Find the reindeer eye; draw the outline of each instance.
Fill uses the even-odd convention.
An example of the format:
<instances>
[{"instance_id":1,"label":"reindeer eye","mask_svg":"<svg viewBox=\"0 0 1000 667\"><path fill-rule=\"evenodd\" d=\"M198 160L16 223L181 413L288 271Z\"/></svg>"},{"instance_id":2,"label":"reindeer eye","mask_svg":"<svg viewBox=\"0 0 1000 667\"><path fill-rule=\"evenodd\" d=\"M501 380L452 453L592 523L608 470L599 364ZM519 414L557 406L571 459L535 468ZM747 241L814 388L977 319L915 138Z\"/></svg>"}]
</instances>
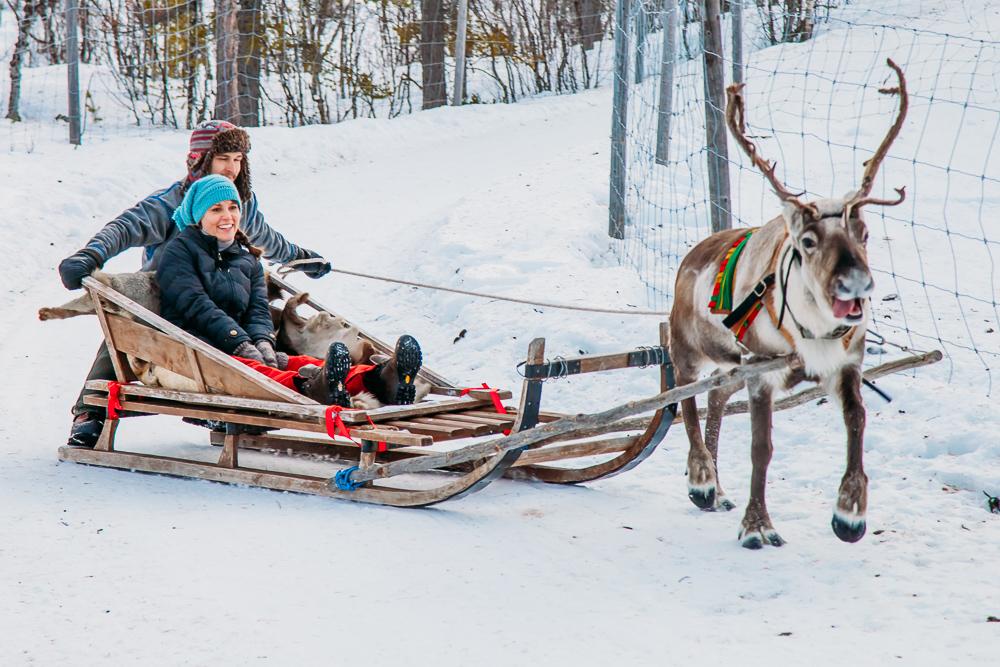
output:
<instances>
[{"instance_id":1,"label":"reindeer eye","mask_svg":"<svg viewBox=\"0 0 1000 667\"><path fill-rule=\"evenodd\" d=\"M805 236L800 240L804 250L811 251L817 247L817 243L815 238L811 236Z\"/></svg>"}]
</instances>

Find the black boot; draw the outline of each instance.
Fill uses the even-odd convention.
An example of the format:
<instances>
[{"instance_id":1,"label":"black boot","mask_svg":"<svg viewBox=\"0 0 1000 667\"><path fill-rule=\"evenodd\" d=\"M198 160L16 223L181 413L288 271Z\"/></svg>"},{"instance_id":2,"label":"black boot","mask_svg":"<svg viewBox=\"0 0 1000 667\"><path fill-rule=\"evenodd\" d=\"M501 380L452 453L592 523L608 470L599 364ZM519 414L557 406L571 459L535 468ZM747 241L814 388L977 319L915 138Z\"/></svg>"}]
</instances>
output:
<instances>
[{"instance_id":1,"label":"black boot","mask_svg":"<svg viewBox=\"0 0 1000 667\"><path fill-rule=\"evenodd\" d=\"M384 404L407 405L414 403L416 390L414 384L422 363L422 353L419 343L411 335L403 335L398 339L393 356L387 361L366 374L363 378L366 389L372 393Z\"/></svg>"},{"instance_id":2,"label":"black boot","mask_svg":"<svg viewBox=\"0 0 1000 667\"><path fill-rule=\"evenodd\" d=\"M71 429L71 432L67 444L71 446L75 446L93 448L96 444L102 431L104 424L104 420L103 416L95 412L83 412L75 416Z\"/></svg>"},{"instance_id":3,"label":"black boot","mask_svg":"<svg viewBox=\"0 0 1000 667\"><path fill-rule=\"evenodd\" d=\"M341 342L335 342L330 345L323 366L309 373L304 367L294 381L302 394L324 405L336 405L344 407L350 407L350 396L346 388L346 377L351 365L350 353L347 347Z\"/></svg>"}]
</instances>

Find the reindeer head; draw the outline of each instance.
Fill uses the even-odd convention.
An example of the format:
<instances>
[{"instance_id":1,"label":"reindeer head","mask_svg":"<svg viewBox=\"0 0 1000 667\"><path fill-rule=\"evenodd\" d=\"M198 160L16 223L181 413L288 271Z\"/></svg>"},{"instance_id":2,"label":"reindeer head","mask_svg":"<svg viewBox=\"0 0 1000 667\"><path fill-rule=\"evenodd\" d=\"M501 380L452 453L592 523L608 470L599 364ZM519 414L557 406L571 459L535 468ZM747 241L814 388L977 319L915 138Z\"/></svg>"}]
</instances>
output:
<instances>
[{"instance_id":1,"label":"reindeer head","mask_svg":"<svg viewBox=\"0 0 1000 667\"><path fill-rule=\"evenodd\" d=\"M309 299L309 293L302 293L290 297L283 308L278 335L279 345L284 349L320 358L324 358L331 343L338 341L343 342L349 349L353 363L360 363L369 357L372 350L370 344L360 338L358 329L353 325L342 318L321 310L308 319L297 313L297 307Z\"/></svg>"},{"instance_id":2,"label":"reindeer head","mask_svg":"<svg viewBox=\"0 0 1000 667\"><path fill-rule=\"evenodd\" d=\"M906 115L908 99L903 71L889 58L887 62L897 75L899 87L879 89L882 94L898 94L900 99L899 110L895 121L873 156L865 162L865 170L860 188L842 197L802 202L798 195L789 191L775 176L776 163L769 163L758 154L755 146L746 135L744 113L743 84L728 87L727 123L734 137L753 163L769 180L776 194L785 204L782 214L793 249L793 261L801 262L803 279L809 292L822 310L828 310L833 320L854 325L865 319L865 303L875 287L867 259L868 231L861 213L863 207L870 204L895 206L905 199L905 188L897 188L898 199L889 200L869 197L876 173L890 146L898 134Z\"/></svg>"}]
</instances>

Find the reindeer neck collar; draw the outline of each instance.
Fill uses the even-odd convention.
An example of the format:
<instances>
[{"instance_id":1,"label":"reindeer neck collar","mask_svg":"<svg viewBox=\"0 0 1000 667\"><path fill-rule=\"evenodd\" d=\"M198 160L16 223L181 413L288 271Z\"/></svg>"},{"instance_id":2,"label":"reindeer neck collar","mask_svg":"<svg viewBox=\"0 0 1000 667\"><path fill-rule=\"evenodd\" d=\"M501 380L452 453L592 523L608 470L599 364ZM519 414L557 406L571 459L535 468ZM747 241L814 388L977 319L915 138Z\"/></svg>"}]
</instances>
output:
<instances>
[{"instance_id":1,"label":"reindeer neck collar","mask_svg":"<svg viewBox=\"0 0 1000 667\"><path fill-rule=\"evenodd\" d=\"M777 268L777 274L782 303L778 317L775 324L776 328L784 335L785 331L782 326L785 313L787 312L800 335L803 339L812 340L818 339L825 340L833 340L842 338L856 327L845 325L841 325L822 335L817 335L800 323L791 308L787 299L788 283L793 265L797 262L801 267L802 259L801 253L789 242L782 253ZM787 270L784 266L790 254L790 258L787 264ZM779 247L785 245L784 241ZM785 241L789 240L786 235Z\"/></svg>"}]
</instances>

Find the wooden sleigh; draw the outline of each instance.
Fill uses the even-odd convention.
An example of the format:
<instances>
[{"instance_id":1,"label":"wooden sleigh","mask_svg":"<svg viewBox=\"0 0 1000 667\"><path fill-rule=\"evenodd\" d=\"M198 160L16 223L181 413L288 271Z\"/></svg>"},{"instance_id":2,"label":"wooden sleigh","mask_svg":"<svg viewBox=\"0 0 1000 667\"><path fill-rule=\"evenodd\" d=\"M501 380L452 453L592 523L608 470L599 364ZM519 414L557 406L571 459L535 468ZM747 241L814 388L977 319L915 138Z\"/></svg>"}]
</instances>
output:
<instances>
[{"instance_id":1,"label":"wooden sleigh","mask_svg":"<svg viewBox=\"0 0 1000 667\"><path fill-rule=\"evenodd\" d=\"M653 453L676 417L677 402L663 403L642 421L619 428L603 423L566 424L565 415L540 411L543 381L552 378L614 369L654 366L658 371L663 392L673 387L672 370L666 350L666 324L660 326L660 345L621 353L545 361L544 338L532 340L522 371L525 379L517 408L500 404L512 397L511 391L482 388L466 389L425 367L419 375L433 386L427 399L412 405L383 407L370 410L342 410L337 414L247 367L105 285L89 277L83 283L93 300L118 381L90 381L86 387L97 392L84 398L87 404L107 408L110 392L126 418L149 413L225 422L226 433L211 433L210 444L222 447L216 460L125 451L117 446L120 419L108 419L95 449L61 446L59 459L87 464L313 494L395 506L427 506L479 490L500 476L562 484L592 481L629 470ZM268 457L266 469L243 466L240 453L255 450L330 457L342 463L330 476L322 477L282 469L280 455ZM126 355L146 360L193 380L199 392L182 392L137 384ZM298 293L295 288L274 275L270 278L286 297ZM429 447L449 440L465 446L445 452ZM361 332L379 351L392 352L383 341ZM310 298L308 306L335 314Z\"/></svg>"},{"instance_id":2,"label":"wooden sleigh","mask_svg":"<svg viewBox=\"0 0 1000 667\"><path fill-rule=\"evenodd\" d=\"M419 376L433 385L429 399L413 405L341 411L342 435L332 432L330 410L254 371L92 278L83 281L94 303L117 376L117 382L91 381L86 385L97 392L84 398L87 404L106 408L112 391L127 416L157 414L225 422L227 432L210 434L210 459L125 451L115 446L120 419L108 419L95 449L61 446L60 460L404 507L426 506L474 492L501 477L564 484L592 481L630 470L654 452L677 417L677 403L717 387L742 383L748 376L778 370L793 362L788 358L763 359L680 387L674 387L664 324L660 324L660 345L621 353L545 361L544 338L532 340L522 370L524 380L518 405L497 410L497 404L513 397L509 390L465 389L424 367ZM540 411L543 382L549 379L584 373L651 366L659 371L661 393L585 416ZM150 361L193 380L199 392L183 392L137 385L125 355ZM865 371L866 380L935 362L942 356L936 351L903 358ZM300 458L281 454L325 456L338 461L332 473L323 476L299 473L282 464ZM814 387L775 402L778 410L819 398L823 390ZM259 451L271 452L265 469L241 464L241 452L260 460ZM274 275L271 279L287 297L299 292ZM361 331L379 351L390 352L389 345ZM725 414L746 412L746 403L731 403ZM432 445L453 442L461 446L444 452ZM310 298L307 305L337 315Z\"/></svg>"}]
</instances>

